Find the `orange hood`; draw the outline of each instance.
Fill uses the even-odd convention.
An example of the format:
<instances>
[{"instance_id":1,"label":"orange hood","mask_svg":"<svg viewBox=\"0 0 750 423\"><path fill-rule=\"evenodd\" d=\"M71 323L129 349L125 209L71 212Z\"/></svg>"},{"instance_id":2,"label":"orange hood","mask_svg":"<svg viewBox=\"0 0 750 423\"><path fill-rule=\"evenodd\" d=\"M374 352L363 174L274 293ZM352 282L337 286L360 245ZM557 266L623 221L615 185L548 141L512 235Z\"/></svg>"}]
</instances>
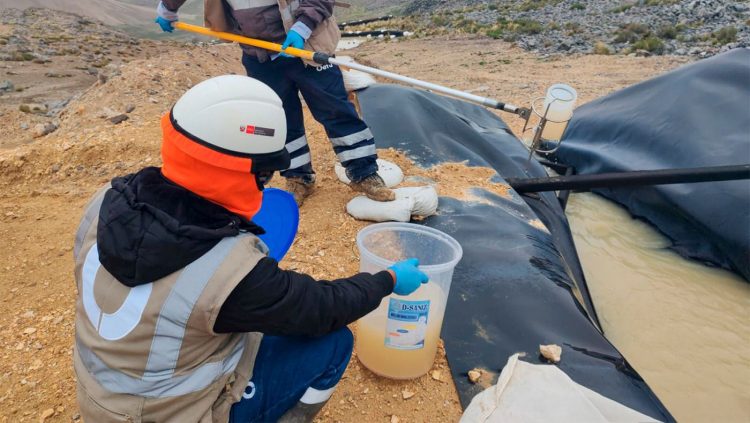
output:
<instances>
[{"instance_id":1,"label":"orange hood","mask_svg":"<svg viewBox=\"0 0 750 423\"><path fill-rule=\"evenodd\" d=\"M235 156L213 149L190 138L176 129L171 120L170 113L163 115L161 123L163 133L162 152L163 165L162 174L171 181L249 220L259 211L262 201L262 187L258 186L255 175L250 171L254 168L252 158Z\"/></svg>"}]
</instances>

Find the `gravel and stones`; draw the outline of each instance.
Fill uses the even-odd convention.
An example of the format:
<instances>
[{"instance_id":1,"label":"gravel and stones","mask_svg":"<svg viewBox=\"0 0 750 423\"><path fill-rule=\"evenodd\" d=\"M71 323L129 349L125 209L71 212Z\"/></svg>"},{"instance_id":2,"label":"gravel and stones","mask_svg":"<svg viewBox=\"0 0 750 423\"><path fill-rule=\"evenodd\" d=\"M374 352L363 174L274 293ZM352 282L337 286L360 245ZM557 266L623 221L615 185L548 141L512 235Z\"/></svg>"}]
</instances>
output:
<instances>
[{"instance_id":1,"label":"gravel and stones","mask_svg":"<svg viewBox=\"0 0 750 423\"><path fill-rule=\"evenodd\" d=\"M735 48L750 46L750 3L724 0L649 0L619 1L611 0L589 1L570 0L500 1L492 2L473 0L416 0L404 9L405 13L418 16L426 27L445 26L459 31L482 32L493 37L513 41L526 50L543 54L595 53L600 54L634 54L638 50L645 50L652 54L663 54L706 57Z\"/></svg>"}]
</instances>

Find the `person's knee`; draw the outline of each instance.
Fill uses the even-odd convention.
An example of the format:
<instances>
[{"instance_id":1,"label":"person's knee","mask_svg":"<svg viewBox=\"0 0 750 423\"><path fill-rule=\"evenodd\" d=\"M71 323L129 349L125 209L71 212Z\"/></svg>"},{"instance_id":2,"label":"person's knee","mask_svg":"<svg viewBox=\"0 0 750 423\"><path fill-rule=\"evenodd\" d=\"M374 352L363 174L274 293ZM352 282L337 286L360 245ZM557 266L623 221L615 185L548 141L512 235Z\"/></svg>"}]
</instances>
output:
<instances>
[{"instance_id":1,"label":"person's knee","mask_svg":"<svg viewBox=\"0 0 750 423\"><path fill-rule=\"evenodd\" d=\"M353 335L351 331L348 327L344 327L332 333L331 336L335 336L336 349L335 349L337 357L338 356L344 361L348 362L351 356L353 350L354 340Z\"/></svg>"},{"instance_id":2,"label":"person's knee","mask_svg":"<svg viewBox=\"0 0 750 423\"><path fill-rule=\"evenodd\" d=\"M345 327L340 330L341 334L340 335L342 344L346 346L346 348L350 351L353 349L354 339L353 335L351 331L348 327Z\"/></svg>"},{"instance_id":3,"label":"person's knee","mask_svg":"<svg viewBox=\"0 0 750 423\"><path fill-rule=\"evenodd\" d=\"M343 374L351 358L353 350L354 340L352 332L346 327L345 327L327 335L332 338L330 341L334 346L332 350L333 352L331 356L328 373L328 377L335 380L337 382Z\"/></svg>"}]
</instances>

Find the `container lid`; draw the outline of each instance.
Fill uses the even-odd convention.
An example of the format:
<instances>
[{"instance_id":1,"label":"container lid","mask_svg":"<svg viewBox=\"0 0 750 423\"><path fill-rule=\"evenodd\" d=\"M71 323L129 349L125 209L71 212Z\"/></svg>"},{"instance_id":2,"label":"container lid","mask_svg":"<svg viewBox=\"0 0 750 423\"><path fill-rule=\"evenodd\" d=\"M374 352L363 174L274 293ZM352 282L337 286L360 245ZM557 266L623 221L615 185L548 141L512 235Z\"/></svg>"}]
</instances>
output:
<instances>
[{"instance_id":1,"label":"container lid","mask_svg":"<svg viewBox=\"0 0 750 423\"><path fill-rule=\"evenodd\" d=\"M546 100L549 101L556 100L564 102L574 102L577 98L577 91L569 85L565 84L558 83L550 86L547 92Z\"/></svg>"},{"instance_id":2,"label":"container lid","mask_svg":"<svg viewBox=\"0 0 750 423\"><path fill-rule=\"evenodd\" d=\"M418 250L403 253L411 257L402 256L396 259L382 256L388 254L379 254L371 249L372 242L371 237L378 234L390 232L397 233L406 233L430 239L445 250L440 255L442 259L439 263L426 264L422 259L419 266L420 270L427 272L439 273L453 269L462 258L463 252L461 245L452 237L436 229L422 225L409 223L398 223L389 222L370 225L361 230L357 236L357 243L361 256L361 260L366 260L386 269L397 261L413 257L419 258L429 251L435 252L438 248Z\"/></svg>"},{"instance_id":3,"label":"container lid","mask_svg":"<svg viewBox=\"0 0 750 423\"><path fill-rule=\"evenodd\" d=\"M267 232L259 237L269 249L269 256L277 261L281 261L293 243L298 229L299 219L299 209L294 199L293 195L285 191L274 188L266 188L263 192L263 199L260 211L253 218L253 222L263 228Z\"/></svg>"}]
</instances>

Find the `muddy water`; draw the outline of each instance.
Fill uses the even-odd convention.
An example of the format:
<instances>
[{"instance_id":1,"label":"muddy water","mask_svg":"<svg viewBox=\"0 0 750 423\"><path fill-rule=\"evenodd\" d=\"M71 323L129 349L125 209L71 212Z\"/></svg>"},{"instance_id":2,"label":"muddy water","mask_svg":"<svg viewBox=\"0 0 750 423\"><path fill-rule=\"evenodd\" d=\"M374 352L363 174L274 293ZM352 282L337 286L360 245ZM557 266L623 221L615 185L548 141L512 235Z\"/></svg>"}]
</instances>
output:
<instances>
[{"instance_id":1,"label":"muddy water","mask_svg":"<svg viewBox=\"0 0 750 423\"><path fill-rule=\"evenodd\" d=\"M670 242L644 222L632 219L624 209L594 194L573 194L567 212L586 276L605 334L628 359L680 422L750 422L750 284L734 274L689 261L666 249Z\"/></svg>"}]
</instances>

